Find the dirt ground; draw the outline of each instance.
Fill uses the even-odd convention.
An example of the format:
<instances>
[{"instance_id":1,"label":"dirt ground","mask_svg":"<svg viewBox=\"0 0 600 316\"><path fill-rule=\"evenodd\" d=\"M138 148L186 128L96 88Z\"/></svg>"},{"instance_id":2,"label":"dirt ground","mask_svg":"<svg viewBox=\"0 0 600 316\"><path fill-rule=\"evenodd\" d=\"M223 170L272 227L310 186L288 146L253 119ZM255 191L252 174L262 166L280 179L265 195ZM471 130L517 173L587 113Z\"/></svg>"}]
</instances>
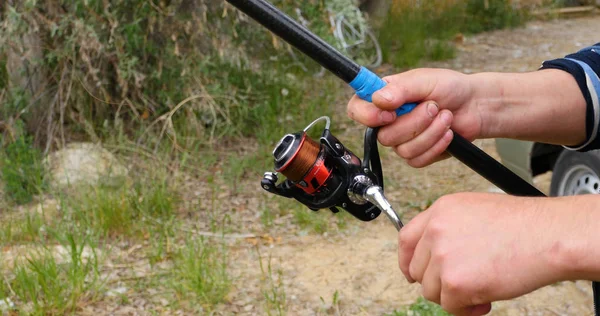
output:
<instances>
[{"instance_id":1,"label":"dirt ground","mask_svg":"<svg viewBox=\"0 0 600 316\"><path fill-rule=\"evenodd\" d=\"M285 291L286 309L289 315L339 314L344 315L379 315L392 312L414 302L420 295L419 285L408 285L397 268L397 251L396 231L383 216L371 223L354 223L344 231L328 235L307 235L283 231L275 243L260 243L256 246L240 241L234 247L232 263L237 280L230 297L233 304L228 304L227 312L251 315L265 313L260 292L261 284L266 281L259 265L259 252L265 265L270 258L273 271L280 271L281 275L274 274L273 279L281 281L281 288ZM559 57L598 41L597 32L600 27L600 17L595 16L577 19L533 22L520 29L499 31L467 38L459 46L456 60L426 65L433 67L446 67L469 73L485 71L520 72L536 70L543 60ZM391 153L385 152L384 161L388 197L407 222L414 214L414 206L420 206L446 193L465 191L494 191L491 185L455 160L448 160L424 169L416 170L409 167ZM561 283L546 287L520 298L494 304L492 315L588 315L592 313L591 287L587 281ZM363 127L348 123L342 139L359 138ZM496 157L493 139L475 143ZM549 175L543 175L536 181L542 189L547 190ZM340 116L345 112L345 104L340 104ZM334 302L332 297L337 291L339 299Z\"/></svg>"}]
</instances>

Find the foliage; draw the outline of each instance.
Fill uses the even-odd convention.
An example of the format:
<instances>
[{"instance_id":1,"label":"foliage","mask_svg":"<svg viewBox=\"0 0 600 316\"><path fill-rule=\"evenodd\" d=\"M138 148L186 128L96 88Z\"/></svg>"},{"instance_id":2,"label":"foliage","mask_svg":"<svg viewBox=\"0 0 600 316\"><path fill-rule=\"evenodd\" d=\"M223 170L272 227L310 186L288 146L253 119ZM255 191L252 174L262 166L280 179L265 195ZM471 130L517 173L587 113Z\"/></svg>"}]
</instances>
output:
<instances>
[{"instance_id":1,"label":"foliage","mask_svg":"<svg viewBox=\"0 0 600 316\"><path fill-rule=\"evenodd\" d=\"M438 305L430 302L421 297L416 301L416 302L412 304L405 310L399 311L395 311L387 316L447 316L451 315L446 312Z\"/></svg>"},{"instance_id":2,"label":"foliage","mask_svg":"<svg viewBox=\"0 0 600 316\"><path fill-rule=\"evenodd\" d=\"M98 258L86 237L68 233L60 237L61 245L66 250L63 257L52 253L51 249L42 249L28 255L17 263L9 282L11 291L22 302L31 302L31 304L18 304L20 312L24 314L41 315L62 315L74 312L81 300L86 296L89 302L90 296L99 284ZM3 296L0 290L0 297Z\"/></svg>"},{"instance_id":3,"label":"foliage","mask_svg":"<svg viewBox=\"0 0 600 316\"><path fill-rule=\"evenodd\" d=\"M93 231L103 237L135 236L145 233L144 226L140 225L140 221L148 221L162 224L162 221L167 221L174 217L174 210L178 200L173 187L169 187L165 182L148 177L132 186L128 185L116 188L101 186L84 190L67 201L71 211L70 218L84 227L88 227Z\"/></svg>"},{"instance_id":4,"label":"foliage","mask_svg":"<svg viewBox=\"0 0 600 316\"><path fill-rule=\"evenodd\" d=\"M287 305L287 297L283 281L283 273L281 269L277 269L275 277L272 265L272 258L268 256L266 269L260 251L257 250L259 258L259 263L261 271L263 284L262 293L265 300L265 309L268 316L274 315L281 316L286 315Z\"/></svg>"},{"instance_id":5,"label":"foliage","mask_svg":"<svg viewBox=\"0 0 600 316\"><path fill-rule=\"evenodd\" d=\"M178 146L189 148L197 144L211 144L225 137L256 136L260 139L281 131L282 118L299 116L307 112L330 112L324 105L331 99L328 93L304 93L317 85L310 74L296 73L288 67L291 58L285 52L285 45L224 1L193 0L153 1L59 1L42 0L8 3L0 14L0 65L4 65L0 74L0 96L12 88L9 79L14 77L12 87L25 80L31 88L25 106L29 108L29 115L19 115L17 110L5 111L0 119L9 122L11 117L24 121L28 133L34 136L37 145L53 144L52 139L67 140L71 137L86 137L95 141L117 133L158 147L160 139L168 136ZM274 2L290 13L298 6L317 32L324 35L329 32L328 20L322 0L305 1L300 4L285 0ZM11 65L9 56L24 56L23 64ZM332 79L319 79L322 84ZM5 74L8 68L13 74Z\"/></svg>"},{"instance_id":6,"label":"foliage","mask_svg":"<svg viewBox=\"0 0 600 316\"><path fill-rule=\"evenodd\" d=\"M379 36L385 60L399 67L411 67L417 65L423 60L442 60L454 57L454 48L451 40L462 37L462 33L469 34L521 25L527 19L524 11L513 6L509 0L473 0L463 1L430 0L421 2L409 1L395 1L387 17L380 30Z\"/></svg>"},{"instance_id":7,"label":"foliage","mask_svg":"<svg viewBox=\"0 0 600 316\"><path fill-rule=\"evenodd\" d=\"M515 9L509 0L497 0L493 1L473 0L467 0L466 5L465 12L467 16L475 18L461 26L461 30L468 33L477 33L496 29L500 29L514 27L521 25L524 22L525 16L524 12Z\"/></svg>"},{"instance_id":8,"label":"foliage","mask_svg":"<svg viewBox=\"0 0 600 316\"><path fill-rule=\"evenodd\" d=\"M24 204L30 202L35 195L46 187L46 182L44 181L45 171L41 159L41 153L37 149L33 147L29 138L23 136L18 138L14 142L9 144L3 149L2 178L5 184L4 190L6 195L13 201L18 204Z\"/></svg>"},{"instance_id":9,"label":"foliage","mask_svg":"<svg viewBox=\"0 0 600 316\"><path fill-rule=\"evenodd\" d=\"M174 282L171 284L180 295L186 297L191 294L197 297L202 305L209 308L223 301L231 286L231 279L227 272L228 262L228 258L226 250L223 245L213 244L201 238L200 239L188 238L185 247L181 249L175 254L174 261Z\"/></svg>"}]
</instances>

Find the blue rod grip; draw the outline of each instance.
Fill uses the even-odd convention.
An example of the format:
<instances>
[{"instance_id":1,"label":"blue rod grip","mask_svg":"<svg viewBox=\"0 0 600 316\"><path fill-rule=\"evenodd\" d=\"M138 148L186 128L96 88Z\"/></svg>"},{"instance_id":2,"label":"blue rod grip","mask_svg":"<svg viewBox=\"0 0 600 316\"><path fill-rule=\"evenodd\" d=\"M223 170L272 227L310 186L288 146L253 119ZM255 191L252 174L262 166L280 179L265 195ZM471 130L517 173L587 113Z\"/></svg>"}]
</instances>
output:
<instances>
[{"instance_id":1,"label":"blue rod grip","mask_svg":"<svg viewBox=\"0 0 600 316\"><path fill-rule=\"evenodd\" d=\"M355 90L357 95L362 99L369 102L372 102L372 95L377 91L381 89L386 86L386 82L384 81L375 74L366 68L362 67L358 74L350 84L351 87ZM403 105L395 111L398 116L403 115L412 111L417 105L416 103L408 103Z\"/></svg>"}]
</instances>

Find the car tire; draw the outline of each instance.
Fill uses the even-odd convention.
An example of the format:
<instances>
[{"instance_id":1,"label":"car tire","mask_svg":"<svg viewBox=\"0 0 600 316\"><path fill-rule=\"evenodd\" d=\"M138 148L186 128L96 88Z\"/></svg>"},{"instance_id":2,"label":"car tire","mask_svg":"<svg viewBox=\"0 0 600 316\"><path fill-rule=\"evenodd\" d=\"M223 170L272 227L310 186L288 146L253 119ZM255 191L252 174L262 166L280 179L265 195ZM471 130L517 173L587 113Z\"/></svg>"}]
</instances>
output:
<instances>
[{"instance_id":1,"label":"car tire","mask_svg":"<svg viewBox=\"0 0 600 316\"><path fill-rule=\"evenodd\" d=\"M554 166L551 182L550 192L552 196L580 195L583 194L595 194L600 193L600 151L592 151L583 153L567 150L563 150L559 156Z\"/></svg>"}]
</instances>

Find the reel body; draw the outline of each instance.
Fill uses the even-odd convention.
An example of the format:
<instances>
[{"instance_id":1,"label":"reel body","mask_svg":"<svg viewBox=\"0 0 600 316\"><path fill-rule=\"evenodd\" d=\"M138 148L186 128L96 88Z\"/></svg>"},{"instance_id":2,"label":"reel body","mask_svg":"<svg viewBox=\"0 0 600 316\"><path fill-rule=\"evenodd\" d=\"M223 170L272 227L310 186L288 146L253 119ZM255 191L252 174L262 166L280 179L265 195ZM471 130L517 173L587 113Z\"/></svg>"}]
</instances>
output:
<instances>
[{"instance_id":1,"label":"reel body","mask_svg":"<svg viewBox=\"0 0 600 316\"><path fill-rule=\"evenodd\" d=\"M261 186L267 191L282 196L295 199L312 210L329 209L336 214L341 208L363 221L370 221L378 217L381 212L379 208L363 198L362 192L373 185L383 187L383 179L376 141L376 131L368 129L365 135L365 158L362 162L355 154L344 146L329 130L330 122L329 117L321 117L313 122L302 131L284 136L277 145L273 152L274 158L275 172L266 172L261 182ZM325 119L328 123L323 131L318 143L307 136L307 131L317 123ZM278 184L278 173L285 175L286 179Z\"/></svg>"}]
</instances>

